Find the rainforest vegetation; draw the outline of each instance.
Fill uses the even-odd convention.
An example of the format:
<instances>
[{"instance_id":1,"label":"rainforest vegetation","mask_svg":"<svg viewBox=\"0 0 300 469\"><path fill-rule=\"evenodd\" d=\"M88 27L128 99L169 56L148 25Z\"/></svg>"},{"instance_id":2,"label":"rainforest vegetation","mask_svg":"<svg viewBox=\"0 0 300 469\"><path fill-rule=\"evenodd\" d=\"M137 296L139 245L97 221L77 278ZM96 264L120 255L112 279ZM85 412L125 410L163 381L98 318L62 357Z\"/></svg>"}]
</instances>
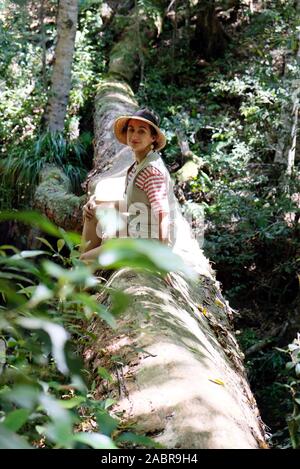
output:
<instances>
[{"instance_id":1,"label":"rainforest vegetation","mask_svg":"<svg viewBox=\"0 0 300 469\"><path fill-rule=\"evenodd\" d=\"M121 398L124 367L120 353L108 345L123 336L118 331L118 322L132 302L131 293L109 287L110 302L104 301L112 272L122 269L138 269L161 283L165 273L181 265L166 248L112 239L101 259L102 290L94 292L98 267L85 265L79 260L82 208L87 199L87 184L101 167L101 157L102 129L120 83L139 105L154 110L160 117L160 125L168 140L161 154L175 182L175 192L184 214L200 209L204 214L204 253L215 273L215 281L223 296L219 302L230 305L232 332L244 356L243 365L264 426L264 442L259 446L281 449L300 448L300 144L298 115L300 90L300 0L123 0L2 0L0 4L0 383L0 448L100 448L165 447L158 430L139 428L135 419L127 420L114 408L116 401L108 391L117 385ZM100 344L97 329L90 325L99 320L107 334ZM205 321L210 309L209 302L199 305L199 315ZM99 352L97 360L89 358L96 342ZM107 86L111 86L109 98L103 96ZM212 385L225 387L217 377ZM186 368L187 377L192 381L196 379ZM195 216L192 230L198 229ZM137 355L145 350L136 348Z\"/></svg>"}]
</instances>

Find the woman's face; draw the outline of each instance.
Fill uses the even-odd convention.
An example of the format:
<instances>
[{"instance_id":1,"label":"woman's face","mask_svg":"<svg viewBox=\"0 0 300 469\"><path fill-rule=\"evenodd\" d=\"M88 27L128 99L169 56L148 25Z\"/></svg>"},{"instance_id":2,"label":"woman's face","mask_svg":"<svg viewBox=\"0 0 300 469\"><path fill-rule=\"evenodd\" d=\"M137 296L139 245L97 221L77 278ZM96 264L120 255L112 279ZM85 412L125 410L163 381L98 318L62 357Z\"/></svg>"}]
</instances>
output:
<instances>
[{"instance_id":1,"label":"woman's face","mask_svg":"<svg viewBox=\"0 0 300 469\"><path fill-rule=\"evenodd\" d=\"M155 136L152 136L149 124L145 122L135 119L130 119L128 124L127 133L127 144L135 151L141 151L145 149L149 146L156 140Z\"/></svg>"}]
</instances>

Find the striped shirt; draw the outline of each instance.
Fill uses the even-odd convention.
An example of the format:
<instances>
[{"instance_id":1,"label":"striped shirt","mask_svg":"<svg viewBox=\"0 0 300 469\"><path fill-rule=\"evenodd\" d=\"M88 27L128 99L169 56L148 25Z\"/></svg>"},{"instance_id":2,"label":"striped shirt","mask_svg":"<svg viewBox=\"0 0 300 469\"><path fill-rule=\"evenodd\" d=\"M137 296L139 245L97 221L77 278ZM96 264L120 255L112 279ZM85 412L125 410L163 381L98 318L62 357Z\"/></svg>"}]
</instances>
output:
<instances>
[{"instance_id":1,"label":"striped shirt","mask_svg":"<svg viewBox=\"0 0 300 469\"><path fill-rule=\"evenodd\" d=\"M135 184L137 187L145 192L148 198L152 209L155 215L157 215L161 212L168 212L169 208L167 192L166 187L166 182L163 174L156 168L150 165L140 171L135 181ZM136 170L136 162L131 169L128 174L128 183L131 181L135 174Z\"/></svg>"}]
</instances>

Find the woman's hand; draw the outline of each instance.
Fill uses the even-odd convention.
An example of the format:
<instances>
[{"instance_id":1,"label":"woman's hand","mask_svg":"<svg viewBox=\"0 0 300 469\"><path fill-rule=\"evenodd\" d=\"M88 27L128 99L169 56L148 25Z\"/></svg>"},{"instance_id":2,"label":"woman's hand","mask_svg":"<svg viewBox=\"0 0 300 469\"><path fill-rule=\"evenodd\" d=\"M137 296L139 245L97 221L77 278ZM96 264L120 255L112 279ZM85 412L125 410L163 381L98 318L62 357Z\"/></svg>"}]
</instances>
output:
<instances>
[{"instance_id":1,"label":"woman's hand","mask_svg":"<svg viewBox=\"0 0 300 469\"><path fill-rule=\"evenodd\" d=\"M83 207L83 218L89 220L90 220L95 216L96 212L96 208L97 206L96 201L96 197L94 194Z\"/></svg>"}]
</instances>

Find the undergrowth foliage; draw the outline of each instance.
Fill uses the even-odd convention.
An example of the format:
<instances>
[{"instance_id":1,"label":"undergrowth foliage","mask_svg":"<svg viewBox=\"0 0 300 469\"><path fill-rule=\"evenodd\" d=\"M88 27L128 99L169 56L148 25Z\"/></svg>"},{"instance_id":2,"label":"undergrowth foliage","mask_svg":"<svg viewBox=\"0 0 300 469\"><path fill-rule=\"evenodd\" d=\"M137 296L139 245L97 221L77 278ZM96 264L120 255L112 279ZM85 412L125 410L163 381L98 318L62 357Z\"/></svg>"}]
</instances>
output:
<instances>
[{"instance_id":1,"label":"undergrowth foliage","mask_svg":"<svg viewBox=\"0 0 300 469\"><path fill-rule=\"evenodd\" d=\"M107 242L100 257L94 264L87 266L80 261L77 247L80 241L79 236L58 228L40 215L33 212L1 212L0 221L14 219L31 224L57 240L52 244L45 238L39 237L44 249L19 252L14 246L0 245L0 447L5 448L80 448L84 447L103 448L115 448L127 441L145 446L158 446L155 442L145 437L124 431L126 426L120 427L118 419L110 415L109 410L115 402L111 399L96 400L93 396L93 375L84 367L78 351L88 344L92 345L94 337L88 330L88 323L99 317L111 327L116 329L116 318L130 303L130 296L110 287L104 287L112 299L112 307L108 310L84 289L97 285L95 271L101 269L115 269L123 267L146 270L148 274L165 275L169 269L185 269L183 262L165 246L157 246L155 241L126 239ZM99 368L98 373L102 380L114 380L104 368ZM64 248L70 253L67 257L62 254Z\"/></svg>"},{"instance_id":2,"label":"undergrowth foliage","mask_svg":"<svg viewBox=\"0 0 300 469\"><path fill-rule=\"evenodd\" d=\"M39 176L46 163L54 164L61 168L69 178L72 185L71 189L78 194L82 193L80 185L87 173L87 171L84 160L87 154L87 148L90 146L91 134L86 133L76 140L66 140L63 134L56 132L45 132L36 139L32 139L26 142L26 146L19 147L15 146L3 163L3 175L6 181L17 188L21 185L26 185L30 184L32 191L39 181Z\"/></svg>"},{"instance_id":3,"label":"undergrowth foliage","mask_svg":"<svg viewBox=\"0 0 300 469\"><path fill-rule=\"evenodd\" d=\"M300 333L298 333L297 336L291 344L289 344L287 350L284 352L288 353L290 360L286 365L286 367L289 372L289 379L287 384L285 385L289 391L291 399L293 404L293 408L292 413L288 416L287 421L293 449L300 449Z\"/></svg>"},{"instance_id":4,"label":"undergrowth foliage","mask_svg":"<svg viewBox=\"0 0 300 469\"><path fill-rule=\"evenodd\" d=\"M54 55L56 36L56 20L57 2L50 0L44 1L44 13L43 36L40 21L40 4L29 0L14 2L10 0L4 0L0 6L0 175L0 209L25 208L30 202L30 196L34 190L41 169L45 163L54 163L59 165L69 177L72 185L72 190L77 194L81 194L81 184L90 168L92 159L93 103L96 87L106 68L104 48L111 40L108 32L104 37L103 24L100 12L101 2L80 1L78 28L76 39L76 47L72 72L72 84L64 133L52 135L42 130L42 121L47 98L47 91L50 84L51 71ZM45 70L42 64L43 40L45 44Z\"/></svg>"}]
</instances>

